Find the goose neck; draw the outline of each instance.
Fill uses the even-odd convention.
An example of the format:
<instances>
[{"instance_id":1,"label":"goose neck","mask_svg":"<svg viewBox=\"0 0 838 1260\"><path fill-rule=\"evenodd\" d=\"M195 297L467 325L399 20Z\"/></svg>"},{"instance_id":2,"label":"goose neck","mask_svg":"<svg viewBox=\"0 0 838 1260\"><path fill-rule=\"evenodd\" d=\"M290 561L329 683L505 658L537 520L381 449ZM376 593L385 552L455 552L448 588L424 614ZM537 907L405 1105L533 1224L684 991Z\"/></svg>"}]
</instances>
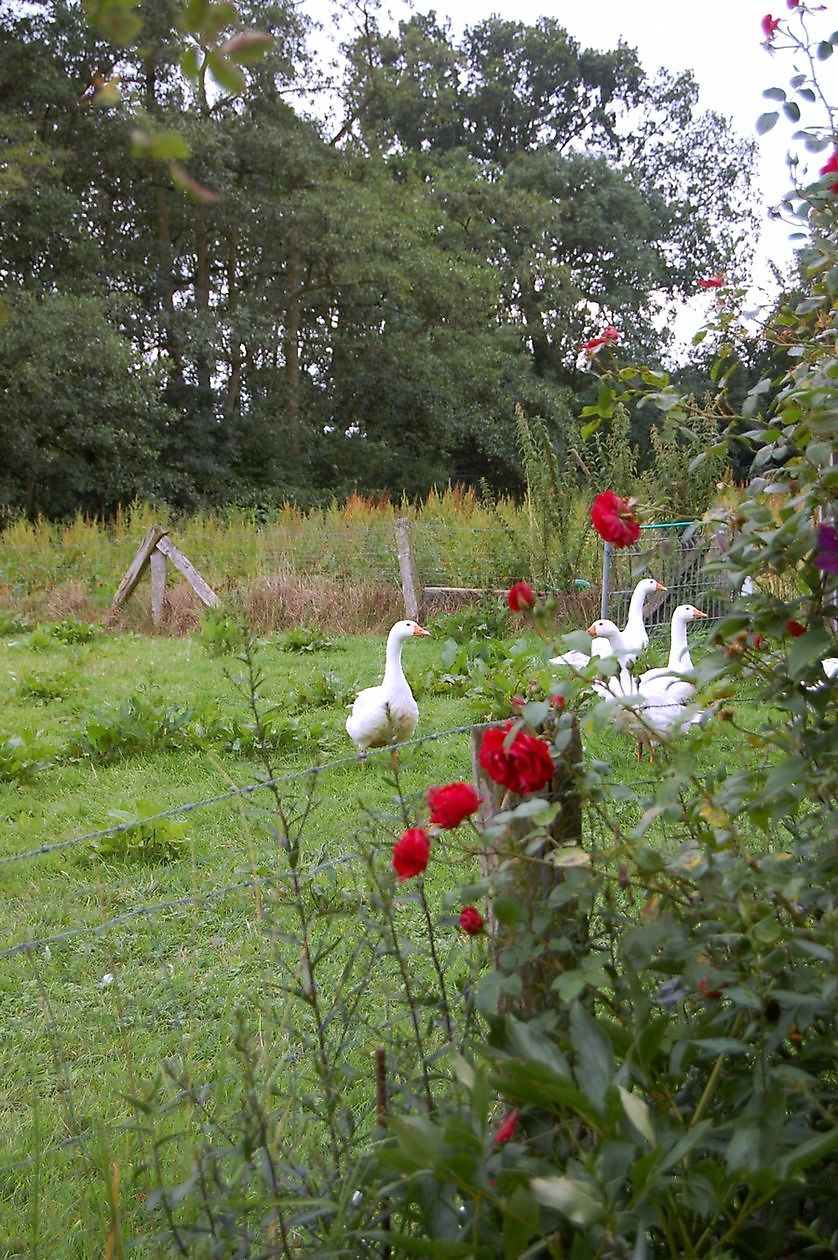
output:
<instances>
[{"instance_id":1,"label":"goose neck","mask_svg":"<svg viewBox=\"0 0 838 1260\"><path fill-rule=\"evenodd\" d=\"M390 636L387 641L384 678L384 683L403 677L401 659L403 640L396 636Z\"/></svg>"},{"instance_id":2,"label":"goose neck","mask_svg":"<svg viewBox=\"0 0 838 1260\"><path fill-rule=\"evenodd\" d=\"M632 622L642 619L647 593L646 589L642 587L636 587L632 593L630 600L627 621Z\"/></svg>"},{"instance_id":3,"label":"goose neck","mask_svg":"<svg viewBox=\"0 0 838 1260\"><path fill-rule=\"evenodd\" d=\"M671 624L671 638L668 668L677 669L690 666L687 639L687 627L686 620L679 616L673 616Z\"/></svg>"}]
</instances>

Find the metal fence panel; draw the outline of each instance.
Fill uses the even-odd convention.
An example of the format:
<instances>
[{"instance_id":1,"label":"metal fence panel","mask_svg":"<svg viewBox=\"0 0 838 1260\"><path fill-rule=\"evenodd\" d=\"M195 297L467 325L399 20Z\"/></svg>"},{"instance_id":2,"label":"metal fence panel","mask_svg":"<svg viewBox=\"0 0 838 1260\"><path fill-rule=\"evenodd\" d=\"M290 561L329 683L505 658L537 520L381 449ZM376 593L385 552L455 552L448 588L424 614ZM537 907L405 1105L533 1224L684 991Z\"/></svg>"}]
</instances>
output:
<instances>
[{"instance_id":1,"label":"metal fence panel","mask_svg":"<svg viewBox=\"0 0 838 1260\"><path fill-rule=\"evenodd\" d=\"M601 614L622 625L626 619L632 591L640 577L651 576L667 587L667 591L649 599L646 606L646 623L651 627L668 622L677 604L692 603L714 620L727 614L735 591L719 585L719 576L707 571L707 562L724 550L725 540L716 522L690 521L641 526L641 537L635 545L619 549L605 542Z\"/></svg>"}]
</instances>

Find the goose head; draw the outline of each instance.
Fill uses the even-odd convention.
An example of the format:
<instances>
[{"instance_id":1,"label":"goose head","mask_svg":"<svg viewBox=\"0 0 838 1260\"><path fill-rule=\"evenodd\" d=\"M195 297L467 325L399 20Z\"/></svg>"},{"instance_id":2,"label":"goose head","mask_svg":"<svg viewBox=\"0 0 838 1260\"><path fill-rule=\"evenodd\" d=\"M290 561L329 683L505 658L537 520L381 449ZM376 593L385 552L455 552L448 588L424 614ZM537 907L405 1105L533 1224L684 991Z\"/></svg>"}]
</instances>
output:
<instances>
[{"instance_id":1,"label":"goose head","mask_svg":"<svg viewBox=\"0 0 838 1260\"><path fill-rule=\"evenodd\" d=\"M673 619L677 618L683 621L687 621L701 619L707 619L709 615L690 604L683 604L677 606L673 614Z\"/></svg>"},{"instance_id":2,"label":"goose head","mask_svg":"<svg viewBox=\"0 0 838 1260\"><path fill-rule=\"evenodd\" d=\"M641 593L644 597L657 591L662 592L667 592L668 588L663 584L650 576L639 581L635 588L635 593Z\"/></svg>"},{"instance_id":3,"label":"goose head","mask_svg":"<svg viewBox=\"0 0 838 1260\"><path fill-rule=\"evenodd\" d=\"M392 627L387 638L399 643L403 642L414 636L423 637L430 636L430 632L416 622L410 619L403 619L395 623Z\"/></svg>"},{"instance_id":4,"label":"goose head","mask_svg":"<svg viewBox=\"0 0 838 1260\"><path fill-rule=\"evenodd\" d=\"M623 642L623 638L622 633L617 625L612 621L608 619L597 619L586 628L586 632L593 638L599 637L608 640L615 647L620 647Z\"/></svg>"}]
</instances>

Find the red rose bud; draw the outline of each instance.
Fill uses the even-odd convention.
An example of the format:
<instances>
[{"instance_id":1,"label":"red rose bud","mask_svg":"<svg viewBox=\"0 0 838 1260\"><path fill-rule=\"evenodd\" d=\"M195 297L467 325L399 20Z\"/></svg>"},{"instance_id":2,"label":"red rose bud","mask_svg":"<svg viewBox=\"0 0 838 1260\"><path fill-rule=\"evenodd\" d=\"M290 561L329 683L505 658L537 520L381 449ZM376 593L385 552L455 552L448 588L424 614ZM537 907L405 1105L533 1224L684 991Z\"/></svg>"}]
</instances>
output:
<instances>
[{"instance_id":1,"label":"red rose bud","mask_svg":"<svg viewBox=\"0 0 838 1260\"><path fill-rule=\"evenodd\" d=\"M712 276L704 278L698 279L698 286L703 289L708 290L719 289L724 285L725 278L723 273L719 272Z\"/></svg>"},{"instance_id":2,"label":"red rose bud","mask_svg":"<svg viewBox=\"0 0 838 1260\"><path fill-rule=\"evenodd\" d=\"M564 709L566 702L565 697L558 694L551 695L550 703L553 708L560 710Z\"/></svg>"},{"instance_id":3,"label":"red rose bud","mask_svg":"<svg viewBox=\"0 0 838 1260\"><path fill-rule=\"evenodd\" d=\"M603 346L616 344L619 340L620 335L618 330L612 324L606 327L601 335L590 339L581 345L580 350L590 355L592 355Z\"/></svg>"},{"instance_id":4,"label":"red rose bud","mask_svg":"<svg viewBox=\"0 0 838 1260\"><path fill-rule=\"evenodd\" d=\"M710 982L703 977L698 980L697 990L700 995L707 1000L717 1000L721 995L721 989L717 987L710 987Z\"/></svg>"},{"instance_id":5,"label":"red rose bud","mask_svg":"<svg viewBox=\"0 0 838 1260\"><path fill-rule=\"evenodd\" d=\"M427 795L430 812L430 822L444 829L453 829L459 826L462 821L477 810L479 803L479 797L472 785L461 782L455 782L442 787L429 788Z\"/></svg>"},{"instance_id":6,"label":"red rose bud","mask_svg":"<svg viewBox=\"0 0 838 1260\"><path fill-rule=\"evenodd\" d=\"M466 906L461 912L459 918L459 923L462 930L467 934L473 936L482 933L484 926L484 918L475 906Z\"/></svg>"},{"instance_id":7,"label":"red rose bud","mask_svg":"<svg viewBox=\"0 0 838 1260\"><path fill-rule=\"evenodd\" d=\"M634 516L630 505L611 490L607 490L596 497L592 505L590 514L593 525L602 538L618 547L626 547L637 541L640 536L640 527Z\"/></svg>"},{"instance_id":8,"label":"red rose bud","mask_svg":"<svg viewBox=\"0 0 838 1260\"><path fill-rule=\"evenodd\" d=\"M527 582L521 581L514 584L507 593L507 603L511 611L518 613L526 611L532 608L535 602L535 597L531 587Z\"/></svg>"},{"instance_id":9,"label":"red rose bud","mask_svg":"<svg viewBox=\"0 0 838 1260\"><path fill-rule=\"evenodd\" d=\"M520 1117L520 1111L516 1109L508 1113L495 1135L495 1142L499 1144L507 1143L514 1135L517 1129Z\"/></svg>"},{"instance_id":10,"label":"red rose bud","mask_svg":"<svg viewBox=\"0 0 838 1260\"><path fill-rule=\"evenodd\" d=\"M408 829L394 845L392 863L399 879L403 880L417 876L425 870L428 863L430 851L430 841L425 829L416 827Z\"/></svg>"},{"instance_id":11,"label":"red rose bud","mask_svg":"<svg viewBox=\"0 0 838 1260\"><path fill-rule=\"evenodd\" d=\"M793 619L786 622L785 629L791 636L796 638L801 636L806 633L806 627L797 621Z\"/></svg>"}]
</instances>

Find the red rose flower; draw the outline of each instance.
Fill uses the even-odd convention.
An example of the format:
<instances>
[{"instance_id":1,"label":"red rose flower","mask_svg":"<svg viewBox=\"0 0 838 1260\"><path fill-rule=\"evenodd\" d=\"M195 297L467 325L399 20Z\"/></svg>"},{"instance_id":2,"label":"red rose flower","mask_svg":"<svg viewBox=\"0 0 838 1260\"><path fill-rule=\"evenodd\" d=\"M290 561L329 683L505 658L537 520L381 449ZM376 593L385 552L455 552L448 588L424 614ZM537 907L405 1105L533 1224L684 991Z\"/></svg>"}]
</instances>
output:
<instances>
[{"instance_id":1,"label":"red rose flower","mask_svg":"<svg viewBox=\"0 0 838 1260\"><path fill-rule=\"evenodd\" d=\"M507 1143L514 1135L517 1129L520 1117L520 1111L516 1109L508 1113L495 1135L495 1142L499 1144Z\"/></svg>"},{"instance_id":2,"label":"red rose flower","mask_svg":"<svg viewBox=\"0 0 838 1260\"><path fill-rule=\"evenodd\" d=\"M787 8L792 9L799 7L801 0L787 0Z\"/></svg>"},{"instance_id":3,"label":"red rose flower","mask_svg":"<svg viewBox=\"0 0 838 1260\"><path fill-rule=\"evenodd\" d=\"M479 755L479 763L486 771L490 778L519 795L541 790L553 777L554 767L548 746L544 741L520 729L516 731L506 746L513 723L508 721L502 728L492 727L484 733Z\"/></svg>"},{"instance_id":4,"label":"red rose flower","mask_svg":"<svg viewBox=\"0 0 838 1260\"><path fill-rule=\"evenodd\" d=\"M591 519L595 528L602 538L619 547L625 547L637 541L640 535L640 528L628 503L609 489L596 497L591 508Z\"/></svg>"},{"instance_id":5,"label":"red rose flower","mask_svg":"<svg viewBox=\"0 0 838 1260\"><path fill-rule=\"evenodd\" d=\"M478 935L483 931L484 925L484 918L475 906L466 906L461 912L459 918L459 923L462 930L469 935Z\"/></svg>"},{"instance_id":6,"label":"red rose flower","mask_svg":"<svg viewBox=\"0 0 838 1260\"><path fill-rule=\"evenodd\" d=\"M479 803L479 796L471 785L463 782L455 782L442 787L429 788L427 795L430 811L430 822L444 829L453 829L459 826L462 821L477 810Z\"/></svg>"},{"instance_id":7,"label":"red rose flower","mask_svg":"<svg viewBox=\"0 0 838 1260\"><path fill-rule=\"evenodd\" d=\"M780 23L779 19L775 19L769 13L763 17L761 24L763 32L768 40L773 39L773 35Z\"/></svg>"},{"instance_id":8,"label":"red rose flower","mask_svg":"<svg viewBox=\"0 0 838 1260\"><path fill-rule=\"evenodd\" d=\"M430 840L424 828L415 827L406 830L394 846L392 863L401 881L421 874L426 869L430 852Z\"/></svg>"},{"instance_id":9,"label":"red rose flower","mask_svg":"<svg viewBox=\"0 0 838 1260\"><path fill-rule=\"evenodd\" d=\"M552 694L550 701L551 707L560 710L564 709L566 704L566 700L564 696L559 694Z\"/></svg>"},{"instance_id":10,"label":"red rose flower","mask_svg":"<svg viewBox=\"0 0 838 1260\"><path fill-rule=\"evenodd\" d=\"M825 165L821 168L819 173L823 176L838 172L838 149L835 149L830 158ZM831 192L838 195L838 181L831 183Z\"/></svg>"},{"instance_id":11,"label":"red rose flower","mask_svg":"<svg viewBox=\"0 0 838 1260\"><path fill-rule=\"evenodd\" d=\"M507 594L507 603L512 612L517 613L531 609L535 602L535 597L531 587L526 581L519 581L512 586Z\"/></svg>"},{"instance_id":12,"label":"red rose flower","mask_svg":"<svg viewBox=\"0 0 838 1260\"><path fill-rule=\"evenodd\" d=\"M709 290L721 288L725 282L725 278L723 272L718 272L709 277L698 279L698 286L703 289Z\"/></svg>"},{"instance_id":13,"label":"red rose flower","mask_svg":"<svg viewBox=\"0 0 838 1260\"><path fill-rule=\"evenodd\" d=\"M788 633L793 637L799 637L806 633L806 627L794 619L787 621L785 628Z\"/></svg>"},{"instance_id":14,"label":"red rose flower","mask_svg":"<svg viewBox=\"0 0 838 1260\"><path fill-rule=\"evenodd\" d=\"M619 340L620 335L618 330L612 324L605 328L600 336L591 338L580 347L581 351L592 354L605 345L611 345L616 344Z\"/></svg>"}]
</instances>

